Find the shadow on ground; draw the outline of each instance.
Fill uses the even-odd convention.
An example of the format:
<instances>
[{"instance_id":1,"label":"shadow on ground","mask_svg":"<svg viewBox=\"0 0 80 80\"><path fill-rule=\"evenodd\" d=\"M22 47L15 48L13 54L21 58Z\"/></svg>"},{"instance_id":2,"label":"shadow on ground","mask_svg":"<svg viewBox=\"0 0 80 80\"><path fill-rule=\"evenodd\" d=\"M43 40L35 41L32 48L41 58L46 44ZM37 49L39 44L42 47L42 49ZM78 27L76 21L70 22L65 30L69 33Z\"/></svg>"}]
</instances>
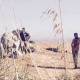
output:
<instances>
[{"instance_id":1,"label":"shadow on ground","mask_svg":"<svg viewBox=\"0 0 80 80\"><path fill-rule=\"evenodd\" d=\"M65 70L65 67L58 67L46 66L36 66L40 68L52 69L60 69ZM34 67L34 65L30 65L28 64L29 67ZM74 70L74 68L68 68L66 69L73 70ZM80 67L76 68L79 69L80 69ZM75 68L75 70L76 70L76 69Z\"/></svg>"},{"instance_id":2,"label":"shadow on ground","mask_svg":"<svg viewBox=\"0 0 80 80\"><path fill-rule=\"evenodd\" d=\"M58 67L46 66L36 66L40 68L52 69L65 69L65 67ZM29 67L33 67L35 66L31 65L28 64Z\"/></svg>"},{"instance_id":3,"label":"shadow on ground","mask_svg":"<svg viewBox=\"0 0 80 80\"><path fill-rule=\"evenodd\" d=\"M58 52L58 48L46 48L46 50L56 52Z\"/></svg>"}]
</instances>

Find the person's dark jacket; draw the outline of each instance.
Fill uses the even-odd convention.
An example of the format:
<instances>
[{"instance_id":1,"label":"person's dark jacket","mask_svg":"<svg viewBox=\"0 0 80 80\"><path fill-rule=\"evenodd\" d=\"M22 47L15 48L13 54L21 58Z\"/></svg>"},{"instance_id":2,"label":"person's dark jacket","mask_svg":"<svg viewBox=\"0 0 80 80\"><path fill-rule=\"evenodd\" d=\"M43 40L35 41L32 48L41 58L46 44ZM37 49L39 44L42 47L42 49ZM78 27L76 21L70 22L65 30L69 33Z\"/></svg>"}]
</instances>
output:
<instances>
[{"instance_id":1,"label":"person's dark jacket","mask_svg":"<svg viewBox=\"0 0 80 80\"><path fill-rule=\"evenodd\" d=\"M26 33L20 32L20 36L22 41L28 41L30 37L29 33L25 32Z\"/></svg>"}]
</instances>

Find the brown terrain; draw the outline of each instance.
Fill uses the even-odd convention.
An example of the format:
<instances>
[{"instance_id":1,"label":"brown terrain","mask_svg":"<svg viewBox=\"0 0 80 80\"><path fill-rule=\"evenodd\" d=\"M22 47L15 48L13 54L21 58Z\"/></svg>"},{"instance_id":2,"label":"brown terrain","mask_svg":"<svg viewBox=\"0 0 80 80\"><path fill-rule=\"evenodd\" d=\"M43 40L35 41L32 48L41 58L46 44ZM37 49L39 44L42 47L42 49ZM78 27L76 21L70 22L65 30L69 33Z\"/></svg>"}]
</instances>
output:
<instances>
[{"instance_id":1,"label":"brown terrain","mask_svg":"<svg viewBox=\"0 0 80 80\"><path fill-rule=\"evenodd\" d=\"M72 79L74 78L78 75L80 75L80 67L79 69L80 65L80 59L79 57L78 60L78 69L74 69L73 59L72 57L70 43L65 43L65 50L67 50L66 57L66 70L65 72L65 67L64 56L62 57L63 54L60 52L55 52L50 49L48 50L45 49L50 48L55 48L57 47L57 43L55 42L37 42L33 45L36 49L36 51L32 53L28 53L18 57L17 59L14 59L6 57L5 59L1 59L0 70L0 80L76 80L80 80L80 78ZM71 79L63 79L61 76L66 74L69 77L71 77ZM60 77L61 77L61 79L57 79ZM80 57L80 53L79 56ZM17 78L18 75L18 79Z\"/></svg>"}]
</instances>

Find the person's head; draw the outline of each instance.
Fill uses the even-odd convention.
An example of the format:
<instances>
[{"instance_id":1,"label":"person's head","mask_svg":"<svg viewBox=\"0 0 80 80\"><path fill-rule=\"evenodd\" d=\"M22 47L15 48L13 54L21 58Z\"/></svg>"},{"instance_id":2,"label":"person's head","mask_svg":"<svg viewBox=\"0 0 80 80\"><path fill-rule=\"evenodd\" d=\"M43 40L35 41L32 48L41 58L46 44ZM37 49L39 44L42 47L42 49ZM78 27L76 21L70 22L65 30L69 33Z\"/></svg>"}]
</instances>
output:
<instances>
[{"instance_id":1,"label":"person's head","mask_svg":"<svg viewBox=\"0 0 80 80\"><path fill-rule=\"evenodd\" d=\"M78 38L78 33L74 33L74 37L77 38Z\"/></svg>"},{"instance_id":2,"label":"person's head","mask_svg":"<svg viewBox=\"0 0 80 80\"><path fill-rule=\"evenodd\" d=\"M22 28L22 31L25 32L26 31L25 28Z\"/></svg>"}]
</instances>

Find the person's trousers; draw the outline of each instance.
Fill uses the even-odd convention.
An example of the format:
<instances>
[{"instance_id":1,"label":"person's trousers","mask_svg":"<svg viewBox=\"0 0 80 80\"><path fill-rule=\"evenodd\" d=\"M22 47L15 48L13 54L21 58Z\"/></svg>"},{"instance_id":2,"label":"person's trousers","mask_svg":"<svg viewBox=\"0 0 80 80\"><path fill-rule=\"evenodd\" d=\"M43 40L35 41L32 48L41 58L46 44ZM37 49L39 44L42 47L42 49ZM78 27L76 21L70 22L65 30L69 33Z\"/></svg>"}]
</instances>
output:
<instances>
[{"instance_id":1,"label":"person's trousers","mask_svg":"<svg viewBox=\"0 0 80 80\"><path fill-rule=\"evenodd\" d=\"M22 54L24 50L26 55L27 51L27 41L22 41L21 44L22 47L21 48Z\"/></svg>"},{"instance_id":2,"label":"person's trousers","mask_svg":"<svg viewBox=\"0 0 80 80\"><path fill-rule=\"evenodd\" d=\"M77 67L78 59L78 51L76 50L74 50L72 51L74 63L75 67Z\"/></svg>"}]
</instances>

